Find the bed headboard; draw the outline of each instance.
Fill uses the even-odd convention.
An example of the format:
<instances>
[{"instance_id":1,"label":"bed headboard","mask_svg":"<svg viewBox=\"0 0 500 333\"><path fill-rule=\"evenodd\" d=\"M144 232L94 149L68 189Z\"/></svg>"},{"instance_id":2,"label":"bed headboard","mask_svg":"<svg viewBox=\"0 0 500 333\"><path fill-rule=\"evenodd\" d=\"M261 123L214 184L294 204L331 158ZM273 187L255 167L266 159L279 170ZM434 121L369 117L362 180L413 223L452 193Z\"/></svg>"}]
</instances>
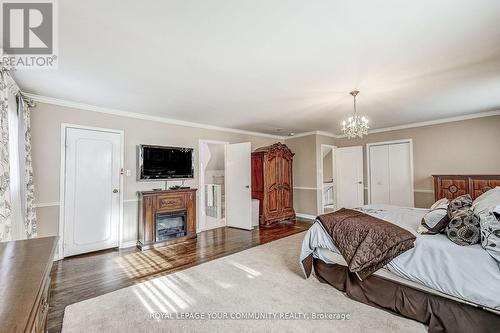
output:
<instances>
[{"instance_id":1,"label":"bed headboard","mask_svg":"<svg viewBox=\"0 0 500 333\"><path fill-rule=\"evenodd\" d=\"M473 200L485 192L497 186L500 186L500 175L433 175L434 181L434 187L435 201L444 198L453 199L464 194L469 194L472 196Z\"/></svg>"}]
</instances>

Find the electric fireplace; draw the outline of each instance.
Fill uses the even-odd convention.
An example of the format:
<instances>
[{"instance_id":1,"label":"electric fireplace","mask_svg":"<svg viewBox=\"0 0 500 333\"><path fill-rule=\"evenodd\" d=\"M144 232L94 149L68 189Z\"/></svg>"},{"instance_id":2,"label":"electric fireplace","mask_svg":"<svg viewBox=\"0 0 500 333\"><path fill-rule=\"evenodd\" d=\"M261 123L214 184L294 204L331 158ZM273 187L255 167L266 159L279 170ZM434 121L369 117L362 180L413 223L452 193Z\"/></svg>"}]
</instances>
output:
<instances>
[{"instance_id":1,"label":"electric fireplace","mask_svg":"<svg viewBox=\"0 0 500 333\"><path fill-rule=\"evenodd\" d=\"M187 216L186 211L179 211L177 212L157 212L155 221L156 229L155 236L156 234L156 242L174 239L180 237L186 236L187 232Z\"/></svg>"}]
</instances>

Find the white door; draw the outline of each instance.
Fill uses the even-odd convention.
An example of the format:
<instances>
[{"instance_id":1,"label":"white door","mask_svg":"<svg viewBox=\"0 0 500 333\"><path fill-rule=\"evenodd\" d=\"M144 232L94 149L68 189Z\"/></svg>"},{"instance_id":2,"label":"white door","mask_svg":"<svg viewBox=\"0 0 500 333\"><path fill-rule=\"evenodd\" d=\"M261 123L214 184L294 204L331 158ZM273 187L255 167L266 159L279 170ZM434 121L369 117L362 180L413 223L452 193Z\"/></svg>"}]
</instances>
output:
<instances>
[{"instance_id":1,"label":"white door","mask_svg":"<svg viewBox=\"0 0 500 333\"><path fill-rule=\"evenodd\" d=\"M336 148L335 151L336 176L337 192L337 208L352 208L362 206L364 203L363 168L363 151L362 146L353 146L355 147Z\"/></svg>"},{"instance_id":2,"label":"white door","mask_svg":"<svg viewBox=\"0 0 500 333\"><path fill-rule=\"evenodd\" d=\"M390 180L389 178L390 186L390 204L405 207L414 207L413 187L412 189L413 179L412 173L410 144L407 142L405 143L393 144L389 145L389 165L390 173L389 171Z\"/></svg>"},{"instance_id":3,"label":"white door","mask_svg":"<svg viewBox=\"0 0 500 333\"><path fill-rule=\"evenodd\" d=\"M407 207L413 207L414 203L413 194L412 155L410 142L397 142L395 143L385 143L368 145L369 153L368 162L370 173L369 179L370 189L370 204L388 204Z\"/></svg>"},{"instance_id":4,"label":"white door","mask_svg":"<svg viewBox=\"0 0 500 333\"><path fill-rule=\"evenodd\" d=\"M69 127L66 130L64 209L64 240L63 246L64 257L119 246L120 192L121 150L121 133Z\"/></svg>"},{"instance_id":5,"label":"white door","mask_svg":"<svg viewBox=\"0 0 500 333\"><path fill-rule=\"evenodd\" d=\"M247 143L229 144L226 151L227 162L226 169L226 218L227 226L250 230L252 229L251 210L252 209L251 200L251 145L248 141Z\"/></svg>"},{"instance_id":6,"label":"white door","mask_svg":"<svg viewBox=\"0 0 500 333\"><path fill-rule=\"evenodd\" d=\"M389 159L389 145L381 145L379 146L369 146L369 158L370 160L369 165L370 177L369 181L370 185L370 204L386 204L390 203Z\"/></svg>"}]
</instances>

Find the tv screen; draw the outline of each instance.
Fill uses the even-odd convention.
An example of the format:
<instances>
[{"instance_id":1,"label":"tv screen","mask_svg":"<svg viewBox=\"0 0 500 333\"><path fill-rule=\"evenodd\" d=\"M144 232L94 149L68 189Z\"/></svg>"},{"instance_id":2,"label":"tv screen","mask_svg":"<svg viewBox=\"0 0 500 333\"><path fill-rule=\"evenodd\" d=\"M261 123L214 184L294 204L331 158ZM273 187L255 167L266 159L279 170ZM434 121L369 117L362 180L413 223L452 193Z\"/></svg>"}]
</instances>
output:
<instances>
[{"instance_id":1,"label":"tv screen","mask_svg":"<svg viewBox=\"0 0 500 333\"><path fill-rule=\"evenodd\" d=\"M194 178L193 161L193 149L191 148L167 147L157 146L139 145L139 179L169 179L190 178Z\"/></svg>"}]
</instances>

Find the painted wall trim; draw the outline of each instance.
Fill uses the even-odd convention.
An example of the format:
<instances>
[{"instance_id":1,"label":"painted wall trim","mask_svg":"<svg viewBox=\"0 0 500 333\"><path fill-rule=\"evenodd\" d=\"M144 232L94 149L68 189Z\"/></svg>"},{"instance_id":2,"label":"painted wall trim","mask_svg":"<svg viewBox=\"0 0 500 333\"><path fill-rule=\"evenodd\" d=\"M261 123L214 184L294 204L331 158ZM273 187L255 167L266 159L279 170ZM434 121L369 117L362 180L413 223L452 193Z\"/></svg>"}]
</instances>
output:
<instances>
[{"instance_id":1,"label":"painted wall trim","mask_svg":"<svg viewBox=\"0 0 500 333\"><path fill-rule=\"evenodd\" d=\"M137 241L129 241L121 243L119 247L120 249L122 248L126 248L135 247L137 245Z\"/></svg>"},{"instance_id":2,"label":"painted wall trim","mask_svg":"<svg viewBox=\"0 0 500 333\"><path fill-rule=\"evenodd\" d=\"M77 102L60 99L29 93L25 93L25 95L37 102L61 106L79 109L88 111L108 114L125 117L138 119L158 122L182 126L198 128L212 130L235 133L239 134L255 136L271 138L279 140L285 140L287 137L258 132L244 130L238 129L198 123L168 118L166 117L154 116L138 113L103 107Z\"/></svg>"},{"instance_id":3,"label":"painted wall trim","mask_svg":"<svg viewBox=\"0 0 500 333\"><path fill-rule=\"evenodd\" d=\"M35 209L36 208L53 207L61 205L60 204L60 202L43 202L41 203L36 203L33 205Z\"/></svg>"},{"instance_id":4,"label":"painted wall trim","mask_svg":"<svg viewBox=\"0 0 500 333\"><path fill-rule=\"evenodd\" d=\"M417 193L433 193L435 192L431 189L414 189L414 192Z\"/></svg>"},{"instance_id":5,"label":"painted wall trim","mask_svg":"<svg viewBox=\"0 0 500 333\"><path fill-rule=\"evenodd\" d=\"M308 214L298 213L296 213L296 215L297 217L306 219L311 220L315 220L316 218L316 216Z\"/></svg>"},{"instance_id":6,"label":"painted wall trim","mask_svg":"<svg viewBox=\"0 0 500 333\"><path fill-rule=\"evenodd\" d=\"M34 204L35 209L36 208L56 207L60 205L60 202L41 202L39 203ZM419 193L433 193L433 189L414 189L414 192ZM320 190L319 188L309 187L293 187L293 189L302 190ZM136 199L127 199L123 200L124 203L133 202L138 202L139 199L135 198ZM365 190L367 189L366 187Z\"/></svg>"}]
</instances>

